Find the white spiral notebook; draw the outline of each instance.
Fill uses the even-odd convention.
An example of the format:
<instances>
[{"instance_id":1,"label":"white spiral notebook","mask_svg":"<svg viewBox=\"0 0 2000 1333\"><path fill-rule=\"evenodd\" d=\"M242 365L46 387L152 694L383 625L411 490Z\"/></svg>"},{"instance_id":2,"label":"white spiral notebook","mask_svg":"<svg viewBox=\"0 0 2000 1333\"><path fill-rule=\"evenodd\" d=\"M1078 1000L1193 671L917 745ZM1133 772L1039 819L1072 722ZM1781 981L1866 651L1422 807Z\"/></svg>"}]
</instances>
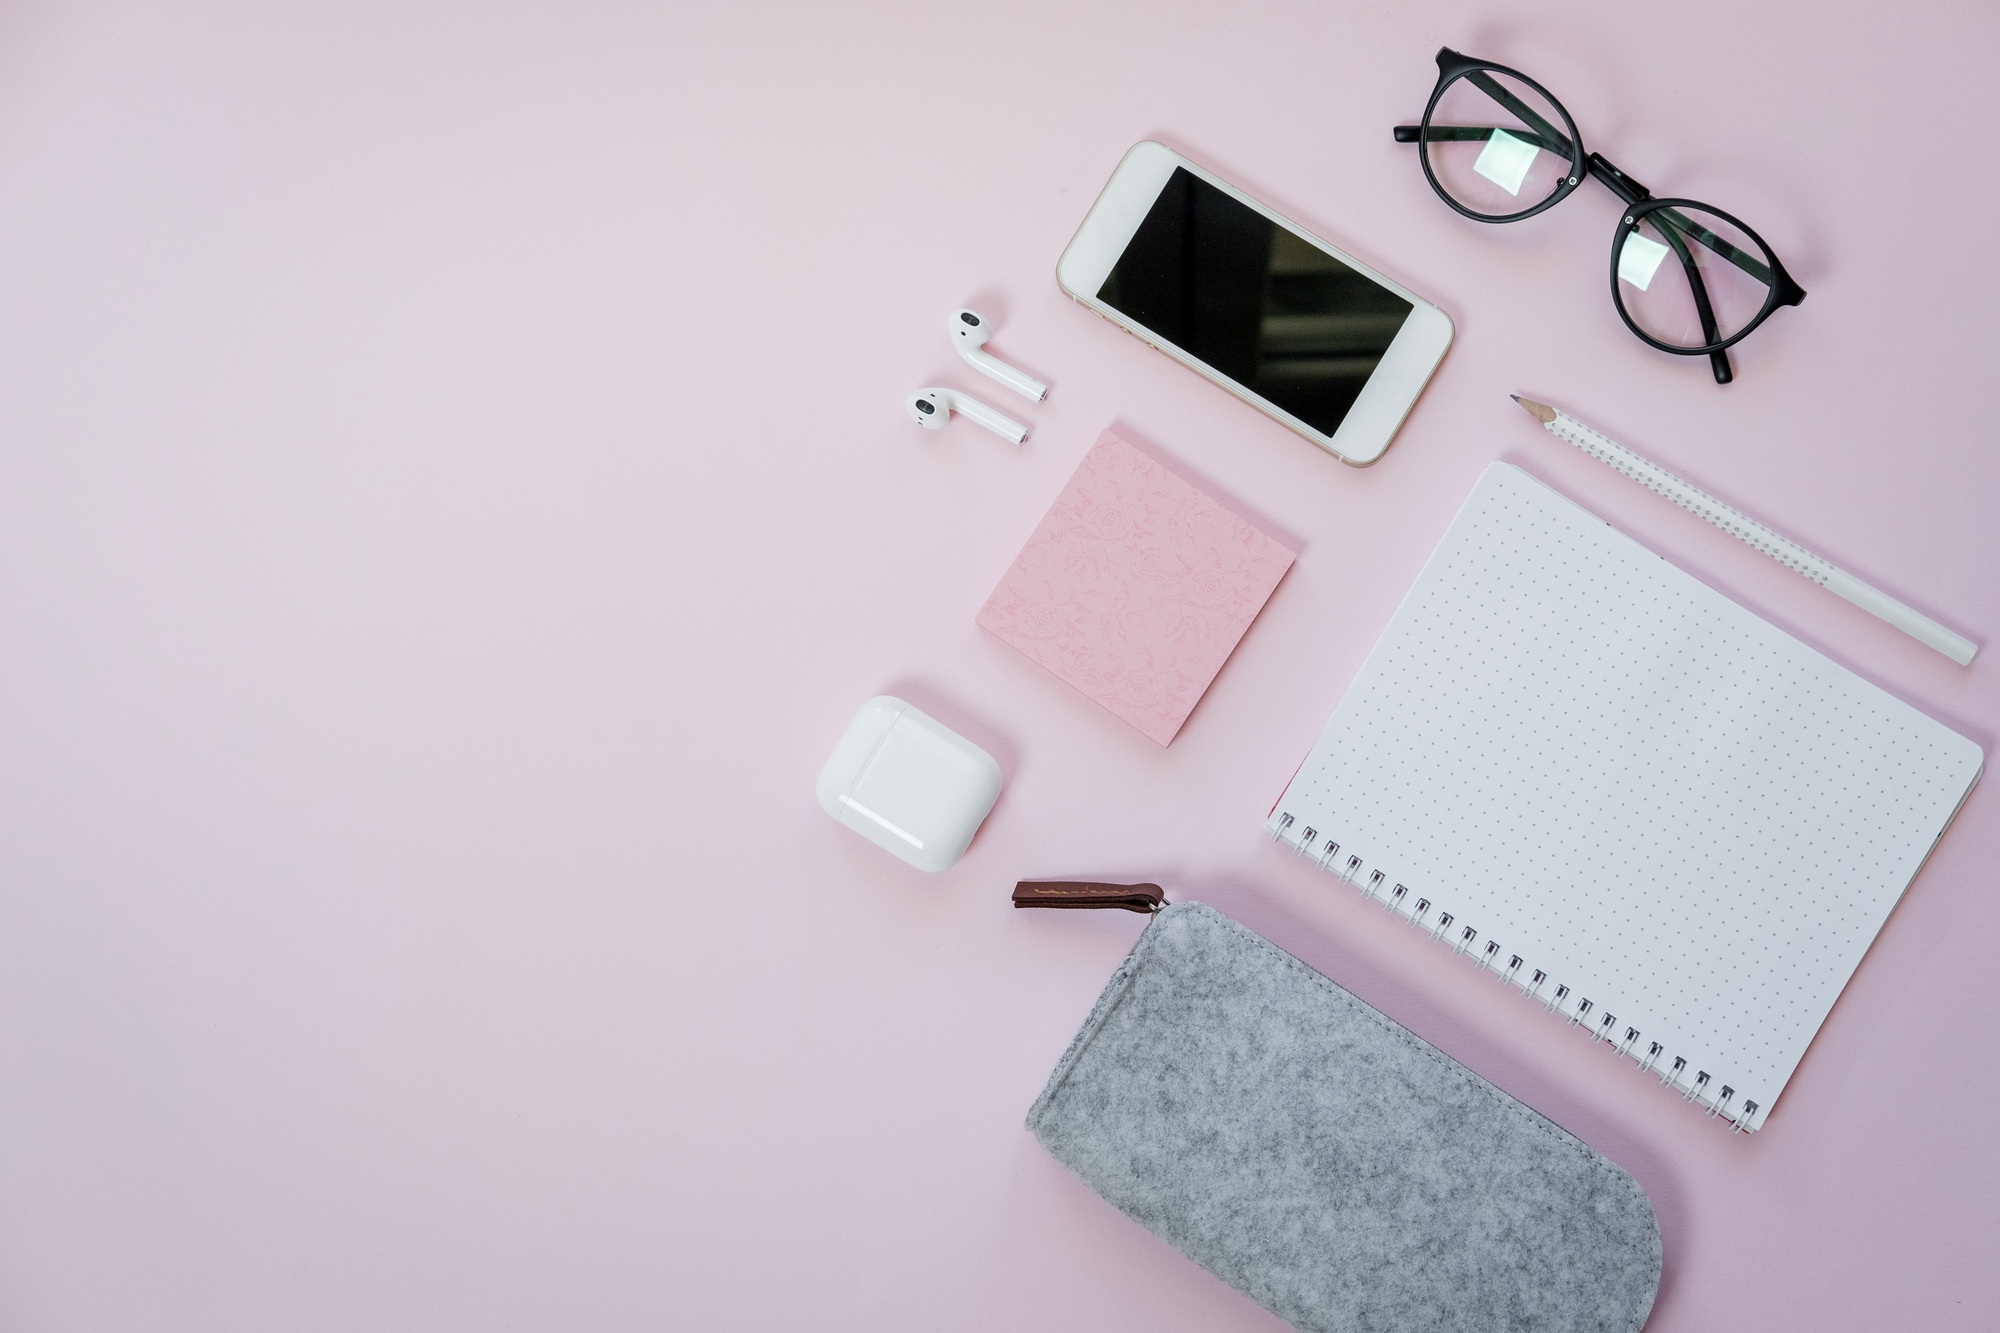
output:
<instances>
[{"instance_id":1,"label":"white spiral notebook","mask_svg":"<svg viewBox=\"0 0 2000 1333\"><path fill-rule=\"evenodd\" d=\"M1484 473L1271 814L1266 830L1377 901L1745 1131L1759 1128L1881 926L1980 775L1981 748L1760 619L1511 465L1495 462Z\"/></svg>"}]
</instances>

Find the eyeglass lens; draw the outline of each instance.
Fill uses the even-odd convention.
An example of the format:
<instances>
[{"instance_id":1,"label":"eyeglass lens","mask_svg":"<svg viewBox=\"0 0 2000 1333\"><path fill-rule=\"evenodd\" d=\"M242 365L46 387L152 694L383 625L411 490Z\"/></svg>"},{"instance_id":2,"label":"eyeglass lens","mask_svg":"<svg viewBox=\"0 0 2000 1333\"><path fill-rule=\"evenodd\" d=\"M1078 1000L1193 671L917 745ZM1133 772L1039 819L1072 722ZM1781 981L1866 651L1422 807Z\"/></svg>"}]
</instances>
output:
<instances>
[{"instance_id":1,"label":"eyeglass lens","mask_svg":"<svg viewBox=\"0 0 2000 1333\"><path fill-rule=\"evenodd\" d=\"M1624 232L1618 250L1616 291L1621 305L1635 326L1649 336L1673 347L1702 348L1727 340L1746 328L1764 308L1772 290L1772 260L1765 248L1733 223L1700 207L1676 204L1644 214L1636 228ZM1711 315L1713 332L1703 326L1702 307L1704 300Z\"/></svg>"},{"instance_id":2,"label":"eyeglass lens","mask_svg":"<svg viewBox=\"0 0 2000 1333\"><path fill-rule=\"evenodd\" d=\"M1545 201L1562 184L1570 168L1573 148L1565 131L1565 117L1546 97L1510 75L1491 70L1476 70L1449 83L1432 110L1422 148L1438 186L1466 210L1487 217L1506 217L1526 211Z\"/></svg>"}]
</instances>

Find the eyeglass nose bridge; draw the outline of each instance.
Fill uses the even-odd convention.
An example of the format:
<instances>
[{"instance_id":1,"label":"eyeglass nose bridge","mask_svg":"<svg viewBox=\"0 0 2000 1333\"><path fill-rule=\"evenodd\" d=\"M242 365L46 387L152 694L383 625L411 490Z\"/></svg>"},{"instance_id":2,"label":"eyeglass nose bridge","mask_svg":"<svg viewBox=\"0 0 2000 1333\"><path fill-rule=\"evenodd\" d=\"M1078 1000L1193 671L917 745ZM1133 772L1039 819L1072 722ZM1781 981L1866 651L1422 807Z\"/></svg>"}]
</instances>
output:
<instances>
[{"instance_id":1,"label":"eyeglass nose bridge","mask_svg":"<svg viewBox=\"0 0 2000 1333\"><path fill-rule=\"evenodd\" d=\"M1653 197L1648 189L1606 159L1599 153L1592 151L1586 160L1586 169L1589 175L1605 184L1628 206Z\"/></svg>"}]
</instances>

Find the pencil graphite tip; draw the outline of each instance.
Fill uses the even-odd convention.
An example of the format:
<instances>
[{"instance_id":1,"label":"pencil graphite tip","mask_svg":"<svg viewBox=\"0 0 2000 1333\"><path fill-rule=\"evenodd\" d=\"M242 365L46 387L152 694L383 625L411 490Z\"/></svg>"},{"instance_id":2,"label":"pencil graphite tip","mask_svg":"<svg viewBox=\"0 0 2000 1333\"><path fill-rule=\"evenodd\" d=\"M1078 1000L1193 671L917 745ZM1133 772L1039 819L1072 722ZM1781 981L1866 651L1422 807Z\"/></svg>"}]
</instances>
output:
<instances>
[{"instance_id":1,"label":"pencil graphite tip","mask_svg":"<svg viewBox=\"0 0 2000 1333\"><path fill-rule=\"evenodd\" d=\"M1545 404L1524 398L1517 394L1509 396L1527 412L1545 425L1552 423L1557 415L1556 410Z\"/></svg>"}]
</instances>

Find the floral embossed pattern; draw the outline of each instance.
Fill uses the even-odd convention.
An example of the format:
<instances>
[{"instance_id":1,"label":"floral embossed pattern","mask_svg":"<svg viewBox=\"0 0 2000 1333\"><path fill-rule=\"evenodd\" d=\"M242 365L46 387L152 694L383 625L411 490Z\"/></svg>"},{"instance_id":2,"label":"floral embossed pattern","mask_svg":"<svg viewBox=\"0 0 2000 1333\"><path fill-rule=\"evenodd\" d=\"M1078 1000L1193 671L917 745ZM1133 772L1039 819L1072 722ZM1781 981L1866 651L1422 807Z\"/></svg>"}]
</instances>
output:
<instances>
[{"instance_id":1,"label":"floral embossed pattern","mask_svg":"<svg viewBox=\"0 0 2000 1333\"><path fill-rule=\"evenodd\" d=\"M1161 745L1168 745L1295 558L1293 553L1109 430L1091 448L977 617L979 624Z\"/></svg>"}]
</instances>

